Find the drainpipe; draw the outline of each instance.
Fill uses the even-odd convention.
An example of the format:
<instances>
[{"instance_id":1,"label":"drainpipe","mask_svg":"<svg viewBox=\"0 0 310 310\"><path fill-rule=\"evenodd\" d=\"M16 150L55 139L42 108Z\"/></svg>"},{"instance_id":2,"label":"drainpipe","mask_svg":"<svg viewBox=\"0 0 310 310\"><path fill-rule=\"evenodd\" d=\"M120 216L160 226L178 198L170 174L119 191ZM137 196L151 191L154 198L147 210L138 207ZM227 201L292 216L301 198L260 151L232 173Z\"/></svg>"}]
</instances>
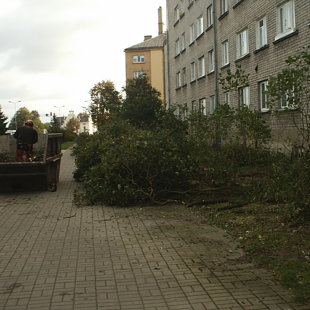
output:
<instances>
[{"instance_id":1,"label":"drainpipe","mask_svg":"<svg viewBox=\"0 0 310 310\"><path fill-rule=\"evenodd\" d=\"M217 1L215 0L212 1L212 5L213 13L212 11L213 17L213 35L214 53L214 57L215 77L215 106L218 106L219 104L219 88L218 75L219 77L218 68L218 52L217 43L218 39L217 34L217 18L216 14L217 8Z\"/></svg>"},{"instance_id":2,"label":"drainpipe","mask_svg":"<svg viewBox=\"0 0 310 310\"><path fill-rule=\"evenodd\" d=\"M170 109L171 105L170 104L171 99L170 96L170 66L169 59L170 55L169 42L169 31L167 28L166 33L166 40L164 48L165 53L165 69L166 67L167 69L167 75L166 73L166 69L165 70L165 76L166 76L165 81L166 95L165 93L166 101L167 105L166 106L167 109ZM166 48L166 52L165 50Z\"/></svg>"}]
</instances>

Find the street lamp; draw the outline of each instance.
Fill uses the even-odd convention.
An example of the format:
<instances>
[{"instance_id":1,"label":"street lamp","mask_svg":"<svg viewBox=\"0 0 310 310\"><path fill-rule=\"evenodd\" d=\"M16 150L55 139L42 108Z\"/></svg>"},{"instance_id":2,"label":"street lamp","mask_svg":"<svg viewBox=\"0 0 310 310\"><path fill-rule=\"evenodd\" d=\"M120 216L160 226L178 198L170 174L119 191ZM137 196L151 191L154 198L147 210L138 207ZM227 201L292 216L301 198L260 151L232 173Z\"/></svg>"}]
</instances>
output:
<instances>
[{"instance_id":1,"label":"street lamp","mask_svg":"<svg viewBox=\"0 0 310 310\"><path fill-rule=\"evenodd\" d=\"M7 102L15 104L15 114L14 118L15 122L15 127L17 131L17 121L16 117L17 111L16 107L17 103L20 103L22 101L20 100L16 101L9 101Z\"/></svg>"},{"instance_id":2,"label":"street lamp","mask_svg":"<svg viewBox=\"0 0 310 310\"><path fill-rule=\"evenodd\" d=\"M61 108L62 108L66 107L64 105L60 106L53 106L58 109L59 113L58 112L59 122L61 126L62 124L61 125L62 122L60 112ZM63 118L63 122L64 124L64 120Z\"/></svg>"},{"instance_id":3,"label":"street lamp","mask_svg":"<svg viewBox=\"0 0 310 310\"><path fill-rule=\"evenodd\" d=\"M55 106L53 107L58 108L59 113L58 114L59 118L61 116L60 113L60 109L66 106L63 105L61 106Z\"/></svg>"}]
</instances>

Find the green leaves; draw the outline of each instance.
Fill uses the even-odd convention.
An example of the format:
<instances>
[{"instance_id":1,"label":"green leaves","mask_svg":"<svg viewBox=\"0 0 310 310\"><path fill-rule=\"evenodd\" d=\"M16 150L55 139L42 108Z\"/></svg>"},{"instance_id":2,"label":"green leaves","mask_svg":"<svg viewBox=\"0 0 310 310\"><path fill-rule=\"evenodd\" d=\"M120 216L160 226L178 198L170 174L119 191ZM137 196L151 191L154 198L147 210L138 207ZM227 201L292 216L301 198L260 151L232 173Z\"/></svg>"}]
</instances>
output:
<instances>
[{"instance_id":1,"label":"green leaves","mask_svg":"<svg viewBox=\"0 0 310 310\"><path fill-rule=\"evenodd\" d=\"M241 87L245 87L249 85L249 74L246 74L244 70L242 69L240 65L237 65L234 73L229 69L228 68L225 78L220 72L219 78L219 82L222 86L223 90L226 92L237 91L237 89Z\"/></svg>"}]
</instances>

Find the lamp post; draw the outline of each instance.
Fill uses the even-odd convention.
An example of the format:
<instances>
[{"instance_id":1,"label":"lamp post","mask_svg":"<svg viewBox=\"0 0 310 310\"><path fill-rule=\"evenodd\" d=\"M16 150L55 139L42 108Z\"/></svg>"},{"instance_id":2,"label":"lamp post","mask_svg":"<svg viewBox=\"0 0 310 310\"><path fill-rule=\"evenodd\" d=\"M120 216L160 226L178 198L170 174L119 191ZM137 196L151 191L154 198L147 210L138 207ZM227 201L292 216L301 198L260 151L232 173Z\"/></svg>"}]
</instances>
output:
<instances>
[{"instance_id":1,"label":"lamp post","mask_svg":"<svg viewBox=\"0 0 310 310\"><path fill-rule=\"evenodd\" d=\"M17 111L16 106L17 108L17 103L19 103L22 101L20 100L16 101L8 101L9 103L13 103L15 106L15 113L14 117L15 123L15 128L17 131L17 121L16 117Z\"/></svg>"},{"instance_id":2,"label":"lamp post","mask_svg":"<svg viewBox=\"0 0 310 310\"><path fill-rule=\"evenodd\" d=\"M58 114L60 124L61 122L61 117L60 112L61 108L62 108L66 107L64 105L60 106L53 106L58 109L59 113ZM64 123L64 120L63 121Z\"/></svg>"},{"instance_id":3,"label":"lamp post","mask_svg":"<svg viewBox=\"0 0 310 310\"><path fill-rule=\"evenodd\" d=\"M60 109L66 106L63 105L61 106L53 106L58 109L59 113L58 114L60 118Z\"/></svg>"}]
</instances>

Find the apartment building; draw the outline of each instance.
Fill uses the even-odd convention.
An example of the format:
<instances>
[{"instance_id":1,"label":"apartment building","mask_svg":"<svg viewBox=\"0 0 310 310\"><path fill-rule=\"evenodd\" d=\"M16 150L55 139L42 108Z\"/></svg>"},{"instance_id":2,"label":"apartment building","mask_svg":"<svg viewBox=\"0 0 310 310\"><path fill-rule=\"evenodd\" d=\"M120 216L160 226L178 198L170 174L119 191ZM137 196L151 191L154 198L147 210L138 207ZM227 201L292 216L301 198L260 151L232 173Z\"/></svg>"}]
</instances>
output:
<instances>
[{"instance_id":1,"label":"apartment building","mask_svg":"<svg viewBox=\"0 0 310 310\"><path fill-rule=\"evenodd\" d=\"M151 85L160 92L163 103L167 102L166 101L165 94L165 70L164 63L165 65L164 54L164 47L166 40L166 35L163 31L162 12L161 6L158 11L158 36L154 37L148 35L144 37L144 41L140 43L134 45L124 50L126 59L126 80L136 78L143 74L146 74L149 80Z\"/></svg>"},{"instance_id":2,"label":"apartment building","mask_svg":"<svg viewBox=\"0 0 310 310\"><path fill-rule=\"evenodd\" d=\"M227 103L235 107L241 104L247 105L252 109L259 110L272 127L275 140L284 141L288 135L293 135L293 130L289 123L289 113L284 113L281 117L267 109L265 89L269 78L284 68L287 57L295 54L310 43L310 1L305 0L170 0L167 3L168 34L167 45L167 65L169 69L167 73L167 90L168 106L179 105L186 106L189 113L193 110L202 108L205 113L212 113L217 105ZM239 64L249 76L249 86L241 88L236 92L225 93L222 89L218 79L221 73L224 77L229 69L234 71ZM287 102L283 101L275 108L280 110L285 108Z\"/></svg>"}]
</instances>

